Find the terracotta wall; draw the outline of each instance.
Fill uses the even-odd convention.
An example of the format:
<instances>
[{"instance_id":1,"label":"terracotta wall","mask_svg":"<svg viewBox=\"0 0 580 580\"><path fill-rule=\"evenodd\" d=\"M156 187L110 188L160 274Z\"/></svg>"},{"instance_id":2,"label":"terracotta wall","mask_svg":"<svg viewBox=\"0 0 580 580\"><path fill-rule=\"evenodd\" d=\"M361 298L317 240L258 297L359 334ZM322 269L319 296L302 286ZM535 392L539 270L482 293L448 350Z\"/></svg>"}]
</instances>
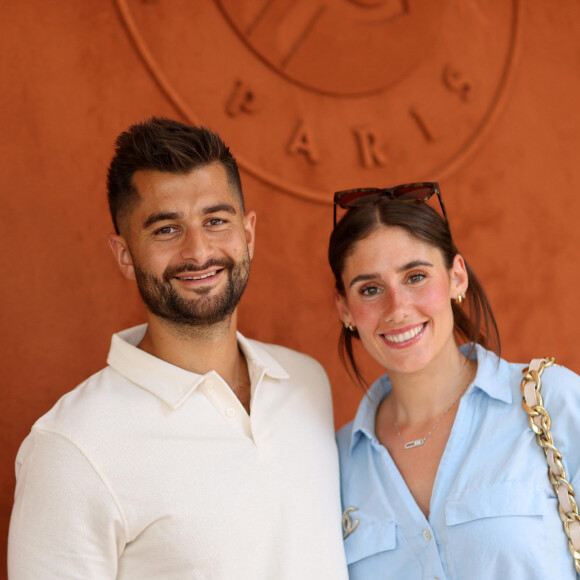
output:
<instances>
[{"instance_id":1,"label":"terracotta wall","mask_svg":"<svg viewBox=\"0 0 580 580\"><path fill-rule=\"evenodd\" d=\"M423 1L405 0L172 0L82 0L4 2L0 24L0 260L2 305L0 347L2 375L0 532L3 550L14 488L13 463L18 446L34 422L64 393L104 365L111 333L142 321L143 313L136 291L117 271L105 239L111 228L105 202L105 175L115 136L133 122L158 114L206 124L218 130L239 156L248 207L258 212L257 254L239 318L242 331L261 340L276 342L310 353L325 365L333 383L337 427L351 418L361 394L340 365L336 345L339 328L333 305L332 280L324 257L332 220L331 196L333 189L439 179L457 243L485 284L497 312L506 357L523 361L537 355L556 354L562 363L580 371L577 343L580 229L578 225L580 177L577 160L580 147L580 4L575 0L550 3L533 0ZM380 370L366 364L369 380Z\"/></svg>"}]
</instances>

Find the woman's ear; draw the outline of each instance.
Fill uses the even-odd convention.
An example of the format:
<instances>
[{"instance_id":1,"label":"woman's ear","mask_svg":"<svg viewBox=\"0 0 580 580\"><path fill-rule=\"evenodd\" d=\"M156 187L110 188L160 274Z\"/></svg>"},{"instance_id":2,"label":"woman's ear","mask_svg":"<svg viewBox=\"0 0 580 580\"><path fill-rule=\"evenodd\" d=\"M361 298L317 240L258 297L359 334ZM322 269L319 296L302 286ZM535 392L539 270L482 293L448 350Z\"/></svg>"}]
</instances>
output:
<instances>
[{"instance_id":1,"label":"woman's ear","mask_svg":"<svg viewBox=\"0 0 580 580\"><path fill-rule=\"evenodd\" d=\"M349 324L354 326L351 314L346 303L346 298L337 291L335 293L335 305L337 309L339 319L340 319L343 324Z\"/></svg>"},{"instance_id":2,"label":"woman's ear","mask_svg":"<svg viewBox=\"0 0 580 580\"><path fill-rule=\"evenodd\" d=\"M126 240L121 235L115 234L109 234L108 238L109 244L117 262L122 274L129 280L135 280L135 276L133 262Z\"/></svg>"},{"instance_id":3,"label":"woman's ear","mask_svg":"<svg viewBox=\"0 0 580 580\"><path fill-rule=\"evenodd\" d=\"M454 258L452 267L450 273L451 288L450 289L452 299L457 299L459 295L465 294L468 288L468 275L464 259L460 254L456 254Z\"/></svg>"}]
</instances>

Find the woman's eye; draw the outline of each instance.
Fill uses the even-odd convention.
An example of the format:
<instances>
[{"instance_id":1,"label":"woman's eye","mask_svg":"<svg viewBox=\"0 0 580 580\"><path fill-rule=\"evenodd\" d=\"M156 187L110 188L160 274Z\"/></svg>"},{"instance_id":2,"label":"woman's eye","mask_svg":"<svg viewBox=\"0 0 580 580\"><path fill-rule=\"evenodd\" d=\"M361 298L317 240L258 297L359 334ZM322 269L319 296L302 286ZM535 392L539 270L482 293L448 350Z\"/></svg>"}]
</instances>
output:
<instances>
[{"instance_id":1,"label":"woman's eye","mask_svg":"<svg viewBox=\"0 0 580 580\"><path fill-rule=\"evenodd\" d=\"M381 291L378 287L374 286L367 286L361 289L361 294L365 296L372 296L380 293Z\"/></svg>"},{"instance_id":2,"label":"woman's eye","mask_svg":"<svg viewBox=\"0 0 580 580\"><path fill-rule=\"evenodd\" d=\"M425 274L421 273L413 273L415 274L411 274L408 278L408 280L411 284L420 282L421 281L426 278Z\"/></svg>"}]
</instances>

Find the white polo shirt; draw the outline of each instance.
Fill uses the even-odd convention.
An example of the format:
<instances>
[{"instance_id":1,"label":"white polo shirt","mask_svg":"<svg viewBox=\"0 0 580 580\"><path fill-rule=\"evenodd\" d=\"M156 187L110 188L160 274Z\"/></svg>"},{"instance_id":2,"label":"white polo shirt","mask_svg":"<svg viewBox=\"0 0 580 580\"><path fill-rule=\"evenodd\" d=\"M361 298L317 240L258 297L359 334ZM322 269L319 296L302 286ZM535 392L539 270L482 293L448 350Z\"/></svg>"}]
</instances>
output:
<instances>
[{"instance_id":1,"label":"white polo shirt","mask_svg":"<svg viewBox=\"0 0 580 580\"><path fill-rule=\"evenodd\" d=\"M125 580L241 579L336 580L348 578L342 544L337 454L334 439L330 392L326 373L314 359L285 348L249 340L238 334L238 341L248 363L252 391L250 416L222 378L214 371L201 376L172 365L136 348L146 330L144 325L113 335L107 367L61 398L54 408L37 422L21 446L16 463L17 484L9 538L9 572L11 580L119 578Z\"/></svg>"}]
</instances>

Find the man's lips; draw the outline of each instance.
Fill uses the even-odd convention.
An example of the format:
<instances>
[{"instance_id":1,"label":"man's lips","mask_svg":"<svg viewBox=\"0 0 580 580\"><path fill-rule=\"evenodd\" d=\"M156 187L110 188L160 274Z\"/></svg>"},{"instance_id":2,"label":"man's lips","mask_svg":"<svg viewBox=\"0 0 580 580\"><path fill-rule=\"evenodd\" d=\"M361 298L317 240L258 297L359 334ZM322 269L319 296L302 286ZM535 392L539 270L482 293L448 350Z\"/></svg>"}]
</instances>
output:
<instances>
[{"instance_id":1,"label":"man's lips","mask_svg":"<svg viewBox=\"0 0 580 580\"><path fill-rule=\"evenodd\" d=\"M203 273L182 273L174 277L180 280L187 281L196 281L203 280L214 277L222 271L222 269L215 269L211 271Z\"/></svg>"},{"instance_id":2,"label":"man's lips","mask_svg":"<svg viewBox=\"0 0 580 580\"><path fill-rule=\"evenodd\" d=\"M427 324L426 322L401 332L393 332L386 334L382 334L383 339L388 343L399 345L407 342L412 340L422 333L425 328Z\"/></svg>"}]
</instances>

